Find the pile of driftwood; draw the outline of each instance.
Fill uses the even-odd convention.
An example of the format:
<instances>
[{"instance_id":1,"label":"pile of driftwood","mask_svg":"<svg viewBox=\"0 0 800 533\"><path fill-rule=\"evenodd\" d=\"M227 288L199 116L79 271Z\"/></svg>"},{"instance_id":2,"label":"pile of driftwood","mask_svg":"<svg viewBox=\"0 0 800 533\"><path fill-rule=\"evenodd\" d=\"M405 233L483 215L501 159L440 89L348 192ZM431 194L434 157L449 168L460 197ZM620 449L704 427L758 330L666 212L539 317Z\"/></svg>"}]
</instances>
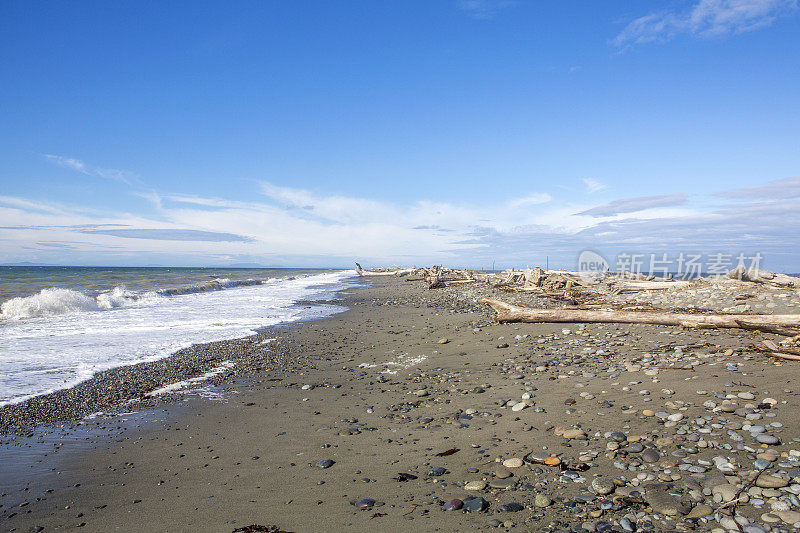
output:
<instances>
[{"instance_id":1,"label":"pile of driftwood","mask_svg":"<svg viewBox=\"0 0 800 533\"><path fill-rule=\"evenodd\" d=\"M719 278L702 278L690 281L621 272L583 272L543 270L538 267L492 273L463 269L450 269L443 266L364 270L356 263L359 276L405 276L408 281L424 281L431 290L453 284L471 283L485 284L507 291L531 292L572 304L573 308L537 309L516 305L492 298L485 298L480 301L490 306L497 312L496 320L500 322L557 323L613 323L669 325L703 329L731 328L782 335L786 338L778 343L767 340L750 348L781 359L800 360L800 315L768 315L683 312L676 310L640 309L611 309L605 296L623 293L645 291L680 290L718 284L722 289L732 285L734 290L757 285L769 288L800 288L800 278L763 270L755 271L740 267ZM597 310L598 302L606 308Z\"/></svg>"},{"instance_id":2,"label":"pile of driftwood","mask_svg":"<svg viewBox=\"0 0 800 533\"><path fill-rule=\"evenodd\" d=\"M363 269L359 263L356 263L356 272L361 276L390 276L405 277L407 281L425 281L430 289L442 288L448 284L471 283L481 281L485 281L487 275L481 272L464 269L453 269L444 267L440 265L435 265L431 267L421 267L403 268L397 267L393 269Z\"/></svg>"},{"instance_id":3,"label":"pile of driftwood","mask_svg":"<svg viewBox=\"0 0 800 533\"><path fill-rule=\"evenodd\" d=\"M767 286L783 288L800 288L800 278L779 273L758 269L753 269L747 270L744 266L740 266L728 272L727 279L762 284Z\"/></svg>"},{"instance_id":4,"label":"pile of driftwood","mask_svg":"<svg viewBox=\"0 0 800 533\"><path fill-rule=\"evenodd\" d=\"M440 288L452 283L483 283L506 290L538 293L546 296L580 300L610 294L633 293L643 291L655 291L680 290L705 286L714 283L739 287L760 285L775 288L800 288L800 278L763 270L749 270L739 267L729 272L726 276L691 280L675 280L671 276L661 277L629 272L544 270L538 267L521 270L510 269L497 273L490 273L466 269L454 269L441 266L382 269L364 269L356 262L356 272L362 276L405 276L408 281L425 281L431 289Z\"/></svg>"}]
</instances>

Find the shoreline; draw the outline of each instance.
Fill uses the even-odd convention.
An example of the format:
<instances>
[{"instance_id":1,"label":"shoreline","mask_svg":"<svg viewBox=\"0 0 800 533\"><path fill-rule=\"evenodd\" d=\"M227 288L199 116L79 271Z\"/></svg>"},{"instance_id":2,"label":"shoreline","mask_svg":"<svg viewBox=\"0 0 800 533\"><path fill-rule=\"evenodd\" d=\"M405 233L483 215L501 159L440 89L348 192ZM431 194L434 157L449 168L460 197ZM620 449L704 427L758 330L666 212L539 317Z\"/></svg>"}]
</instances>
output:
<instances>
[{"instance_id":1,"label":"shoreline","mask_svg":"<svg viewBox=\"0 0 800 533\"><path fill-rule=\"evenodd\" d=\"M82 530L152 530L154 521L169 531L231 531L253 524L293 531L348 530L356 531L395 530L455 531L492 527L523 531L622 530L631 523L640 531L712 529L727 525L724 512L714 511L721 481L734 488L751 474L754 461L774 454L767 474L777 488L748 492L751 502L736 508L752 528L775 518L773 531L790 531L796 510L789 497L800 487L800 424L792 414L800 408L800 396L791 383L800 373L793 364L779 364L741 349L753 340L751 332L694 330L660 326L584 324L496 324L489 308L476 300L489 294L531 305L554 305L529 294L505 294L488 287L429 289L397 279L370 279L370 285L341 292L347 311L321 320L289 324L268 345L274 364L218 379L225 401L213 402L195 397L166 401L153 412L153 421L129 427L107 419L108 431L91 435L74 454L62 449L51 470L0 497L0 525L7 529ZM485 509L467 513L442 510L454 499ZM778 444L761 444L747 428L760 424ZM726 400L751 418L720 408Z\"/></svg>"},{"instance_id":2,"label":"shoreline","mask_svg":"<svg viewBox=\"0 0 800 533\"><path fill-rule=\"evenodd\" d=\"M233 361L234 365L218 375L208 376L203 385L218 385L226 379L238 374L256 372L265 366L282 364L271 359L269 351L259 345L271 335L306 321L324 320L330 316L347 311L345 308L320 317L314 317L258 328L254 334L238 338L191 345L160 359L121 366L98 372L90 378L70 387L29 398L20 402L0 406L0 440L19 434L27 433L55 423L75 423L91 415L99 413L112 414L130 409L143 410L157 408L163 404L175 401L168 392L154 396L147 394L160 388L203 375L224 362ZM355 287L346 287L335 292L334 296L328 299L298 300L291 307L313 307L338 306L342 293Z\"/></svg>"}]
</instances>

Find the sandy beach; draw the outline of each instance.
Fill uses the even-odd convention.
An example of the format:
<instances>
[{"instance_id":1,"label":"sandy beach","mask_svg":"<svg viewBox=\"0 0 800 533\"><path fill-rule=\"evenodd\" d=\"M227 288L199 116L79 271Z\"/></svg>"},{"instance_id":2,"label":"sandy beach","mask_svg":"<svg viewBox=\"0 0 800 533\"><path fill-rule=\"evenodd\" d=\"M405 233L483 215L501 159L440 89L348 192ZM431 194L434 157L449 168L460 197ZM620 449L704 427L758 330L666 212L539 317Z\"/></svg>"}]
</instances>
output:
<instances>
[{"instance_id":1,"label":"sandy beach","mask_svg":"<svg viewBox=\"0 0 800 533\"><path fill-rule=\"evenodd\" d=\"M270 331L240 340L194 347L157 364L165 368L195 362L170 377L198 375L226 359L238 363L230 371L210 378L212 398L178 392L145 399L129 406L137 414L42 426L47 417L24 414L36 405L3 407L2 470L0 531L400 531L459 531L497 527L517 531L581 531L756 530L753 522L789 532L800 519L795 500L800 492L800 425L796 362L779 362L743 349L754 341L753 333L639 325L496 324L491 309L476 300L488 294L531 305L554 305L532 295L506 294L487 287L448 287L436 291L392 277L371 279L368 286L346 291L339 302L350 309L334 317ZM116 399L166 380L128 367L103 376ZM77 407L55 413L64 419L86 414ZM734 497L741 524L737 526L727 512ZM757 480L737 493L753 473L763 469ZM148 382L132 387L139 375L148 375ZM19 429L33 420L39 429Z\"/></svg>"}]
</instances>

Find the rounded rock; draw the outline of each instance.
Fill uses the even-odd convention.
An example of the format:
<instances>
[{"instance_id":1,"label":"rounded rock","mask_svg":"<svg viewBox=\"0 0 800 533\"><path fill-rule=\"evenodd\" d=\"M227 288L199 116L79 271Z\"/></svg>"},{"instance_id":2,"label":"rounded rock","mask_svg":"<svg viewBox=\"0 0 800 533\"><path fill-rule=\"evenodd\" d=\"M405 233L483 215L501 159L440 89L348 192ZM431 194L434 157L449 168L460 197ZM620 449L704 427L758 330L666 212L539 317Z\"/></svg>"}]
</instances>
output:
<instances>
[{"instance_id":1,"label":"rounded rock","mask_svg":"<svg viewBox=\"0 0 800 533\"><path fill-rule=\"evenodd\" d=\"M355 506L360 509L365 510L370 509L375 506L376 500L366 497L367 498L362 498L355 502Z\"/></svg>"},{"instance_id":2,"label":"rounded rock","mask_svg":"<svg viewBox=\"0 0 800 533\"><path fill-rule=\"evenodd\" d=\"M602 495L606 495L612 493L616 487L614 483L611 479L607 478L600 477L592 480L591 485L592 490L598 494Z\"/></svg>"},{"instance_id":3,"label":"rounded rock","mask_svg":"<svg viewBox=\"0 0 800 533\"><path fill-rule=\"evenodd\" d=\"M462 500L456 498L451 500L447 502L443 505L443 510L447 511L458 510L462 509L464 504Z\"/></svg>"}]
</instances>

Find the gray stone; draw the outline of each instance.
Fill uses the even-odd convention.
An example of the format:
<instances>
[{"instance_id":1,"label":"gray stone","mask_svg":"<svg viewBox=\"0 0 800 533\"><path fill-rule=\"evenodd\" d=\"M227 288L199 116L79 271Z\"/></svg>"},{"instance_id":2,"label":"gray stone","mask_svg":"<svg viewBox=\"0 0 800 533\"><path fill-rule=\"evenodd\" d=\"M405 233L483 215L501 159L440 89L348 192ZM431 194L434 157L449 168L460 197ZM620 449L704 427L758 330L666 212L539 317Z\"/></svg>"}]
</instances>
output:
<instances>
[{"instance_id":1,"label":"gray stone","mask_svg":"<svg viewBox=\"0 0 800 533\"><path fill-rule=\"evenodd\" d=\"M670 494L664 490L648 490L645 495L645 499L649 505L653 508L654 512L669 516L686 515L690 510L690 506Z\"/></svg>"},{"instance_id":2,"label":"gray stone","mask_svg":"<svg viewBox=\"0 0 800 533\"><path fill-rule=\"evenodd\" d=\"M651 463L659 462L660 456L657 450L651 448L647 448L641 455L642 459L646 462Z\"/></svg>"},{"instance_id":3,"label":"gray stone","mask_svg":"<svg viewBox=\"0 0 800 533\"><path fill-rule=\"evenodd\" d=\"M543 508L550 506L552 502L551 498L546 495L542 494L537 494L534 499L534 504L536 507Z\"/></svg>"},{"instance_id":4,"label":"gray stone","mask_svg":"<svg viewBox=\"0 0 800 533\"><path fill-rule=\"evenodd\" d=\"M619 523L622 529L628 532L635 532L637 528L636 524L632 521L626 516L625 516L620 519Z\"/></svg>"},{"instance_id":5,"label":"gray stone","mask_svg":"<svg viewBox=\"0 0 800 533\"><path fill-rule=\"evenodd\" d=\"M489 506L489 502L481 497L471 497L463 500L463 510L466 512L478 512L486 510Z\"/></svg>"},{"instance_id":6,"label":"gray stone","mask_svg":"<svg viewBox=\"0 0 800 533\"><path fill-rule=\"evenodd\" d=\"M376 500L369 498L362 498L355 502L356 507L363 510L370 509L375 506Z\"/></svg>"},{"instance_id":7,"label":"gray stone","mask_svg":"<svg viewBox=\"0 0 800 533\"><path fill-rule=\"evenodd\" d=\"M611 479L607 478L600 477L592 480L591 484L591 488L598 494L602 495L606 495L612 493L615 489L615 484Z\"/></svg>"},{"instance_id":8,"label":"gray stone","mask_svg":"<svg viewBox=\"0 0 800 533\"><path fill-rule=\"evenodd\" d=\"M500 511L505 512L517 512L522 510L526 507L520 503L516 502L510 502L500 506Z\"/></svg>"},{"instance_id":9,"label":"gray stone","mask_svg":"<svg viewBox=\"0 0 800 533\"><path fill-rule=\"evenodd\" d=\"M756 435L756 440L760 443L771 445L775 445L780 444L780 438L765 433L761 433Z\"/></svg>"}]
</instances>

